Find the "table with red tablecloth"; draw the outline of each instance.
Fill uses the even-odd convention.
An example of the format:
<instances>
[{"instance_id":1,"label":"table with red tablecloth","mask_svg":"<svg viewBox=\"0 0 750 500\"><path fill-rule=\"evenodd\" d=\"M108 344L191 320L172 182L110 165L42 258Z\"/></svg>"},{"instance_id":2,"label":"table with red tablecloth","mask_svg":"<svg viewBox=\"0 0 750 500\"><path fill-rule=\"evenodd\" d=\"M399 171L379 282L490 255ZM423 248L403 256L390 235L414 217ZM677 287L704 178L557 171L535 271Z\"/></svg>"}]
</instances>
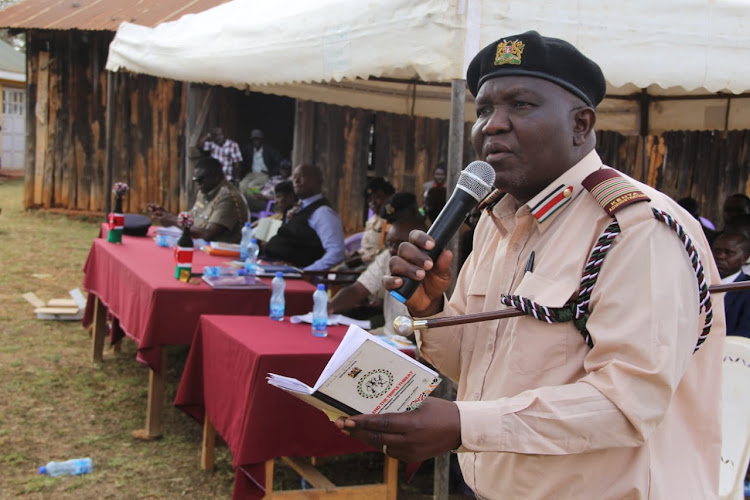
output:
<instances>
[{"instance_id":1,"label":"table with red tablecloth","mask_svg":"<svg viewBox=\"0 0 750 500\"><path fill-rule=\"evenodd\" d=\"M93 324L93 358L101 361L107 318L112 321L113 331L121 331L138 344L138 360L148 365L151 370L149 389L149 409L147 413L146 438L160 435L160 412L163 399L163 383L165 355L164 345L190 345L201 314L265 315L269 313L270 279L261 280L269 286L263 289L243 290L218 290L199 280L195 283L184 283L174 278L173 248L158 247L152 237L123 236L121 244L108 243L104 237L94 240L84 268L83 286L89 295L83 322L86 327ZM289 279L286 288L286 310L288 314L303 314L312 310L312 294L316 287L305 281ZM204 266L225 264L230 258L212 256L196 249L193 262L193 271L201 274Z\"/></svg>"},{"instance_id":2,"label":"table with red tablecloth","mask_svg":"<svg viewBox=\"0 0 750 500\"><path fill-rule=\"evenodd\" d=\"M236 469L234 498L255 498L263 495L266 462L275 458L289 456L299 457L336 455L369 450L365 445L341 433L324 413L279 389L268 384L266 380L268 372L296 378L312 387L346 332L346 326L329 326L329 336L324 338L311 336L311 325L272 321L267 317L221 316L202 316L195 335L174 403L200 421L205 417L228 445L233 455L233 464Z\"/></svg>"}]
</instances>

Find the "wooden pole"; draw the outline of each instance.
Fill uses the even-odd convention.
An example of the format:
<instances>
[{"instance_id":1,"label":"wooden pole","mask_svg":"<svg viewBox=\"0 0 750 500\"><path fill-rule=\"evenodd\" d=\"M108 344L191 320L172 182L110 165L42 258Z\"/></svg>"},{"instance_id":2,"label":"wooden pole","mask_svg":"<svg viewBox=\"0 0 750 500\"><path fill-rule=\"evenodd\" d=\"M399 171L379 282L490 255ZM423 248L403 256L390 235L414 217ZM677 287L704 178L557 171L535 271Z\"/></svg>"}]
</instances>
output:
<instances>
[{"instance_id":1,"label":"wooden pole","mask_svg":"<svg viewBox=\"0 0 750 500\"><path fill-rule=\"evenodd\" d=\"M115 113L115 99L117 80L117 74L111 71L107 71L106 105L105 156L105 184L103 192L106 193L105 202L105 215L111 211L111 193L113 173L114 139Z\"/></svg>"}]
</instances>

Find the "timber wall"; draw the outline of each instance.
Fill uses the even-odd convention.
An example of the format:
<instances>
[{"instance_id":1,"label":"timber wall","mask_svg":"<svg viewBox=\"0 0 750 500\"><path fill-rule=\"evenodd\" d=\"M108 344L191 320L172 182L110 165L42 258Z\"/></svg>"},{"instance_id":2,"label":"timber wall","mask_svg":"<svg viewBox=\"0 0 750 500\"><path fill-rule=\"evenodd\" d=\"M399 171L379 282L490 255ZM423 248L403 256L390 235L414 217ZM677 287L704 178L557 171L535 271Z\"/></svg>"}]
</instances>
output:
<instances>
[{"instance_id":1,"label":"timber wall","mask_svg":"<svg viewBox=\"0 0 750 500\"><path fill-rule=\"evenodd\" d=\"M384 175L399 190L415 191L421 202L421 185L431 178L433 168L447 157L448 121L337 106L248 93L239 90L190 84L142 75L119 73L113 79L115 90L112 182L125 181L132 188L123 208L129 212L141 212L149 202L161 203L172 212L191 207L194 195L191 179L191 147L203 131L220 124L228 136L242 143L252 127L264 128L268 142L295 163L312 162L322 167L326 177L326 194L341 215L347 234L362 229L367 207L362 193L368 176ZM31 30L27 32L27 118L25 206L103 213L111 186L105 186L106 116L107 79L104 67L112 32ZM750 193L750 130L725 132L672 132L650 137L624 136L614 132L598 132L597 148L606 163L677 198L690 195L701 203L703 215L720 225L721 205L727 196L736 192ZM465 125L464 166L474 159L469 124Z\"/></svg>"}]
</instances>

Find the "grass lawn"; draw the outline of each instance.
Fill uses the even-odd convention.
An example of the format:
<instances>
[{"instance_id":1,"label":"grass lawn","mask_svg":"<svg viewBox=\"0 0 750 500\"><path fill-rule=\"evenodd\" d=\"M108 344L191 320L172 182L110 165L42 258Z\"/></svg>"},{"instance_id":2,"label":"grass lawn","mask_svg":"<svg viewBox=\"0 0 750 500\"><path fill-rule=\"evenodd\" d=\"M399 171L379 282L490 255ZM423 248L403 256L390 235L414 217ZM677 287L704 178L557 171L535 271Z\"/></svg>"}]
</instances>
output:
<instances>
[{"instance_id":1,"label":"grass lawn","mask_svg":"<svg viewBox=\"0 0 750 500\"><path fill-rule=\"evenodd\" d=\"M68 290L81 286L83 266L92 240L98 233L99 221L23 209L23 180L0 180L0 360L0 498L57 499L231 498L234 474L231 453L221 443L217 447L215 472L200 471L201 426L172 404L188 349L180 346L170 347L163 419L164 438L146 443L132 439L130 431L143 427L147 397L148 369L135 361L136 345L125 338L121 354L105 349L104 363L98 366L90 361L90 338L79 322L41 321L34 318L33 307L20 296L31 291L44 300L68 297ZM364 454L327 460L325 470L337 485L379 480L383 458L377 454ZM82 476L53 478L37 475L38 467L50 461L87 456L93 458L94 473ZM411 484L400 483L399 499L429 498L432 475L429 471ZM297 488L300 482L295 474L279 465L278 488Z\"/></svg>"}]
</instances>

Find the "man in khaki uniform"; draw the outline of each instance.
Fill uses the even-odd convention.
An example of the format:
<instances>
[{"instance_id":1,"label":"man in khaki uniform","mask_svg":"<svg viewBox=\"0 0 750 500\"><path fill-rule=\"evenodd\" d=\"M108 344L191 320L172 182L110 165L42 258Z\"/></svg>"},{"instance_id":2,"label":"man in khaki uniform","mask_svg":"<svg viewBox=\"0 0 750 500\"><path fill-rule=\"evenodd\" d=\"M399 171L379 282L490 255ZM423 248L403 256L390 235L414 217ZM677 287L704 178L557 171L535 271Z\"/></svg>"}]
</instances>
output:
<instances>
[{"instance_id":1,"label":"man in khaki uniform","mask_svg":"<svg viewBox=\"0 0 750 500\"><path fill-rule=\"evenodd\" d=\"M595 108L605 95L606 83L599 67L567 42L530 32L501 39L479 52L468 68L467 83L476 98L477 120L472 130L472 141L479 158L491 164L496 172L495 186L507 194L485 208L475 231L473 250L462 269L450 301L444 295L450 281L451 252L445 251L433 262L422 250L434 248L434 241L423 232L413 232L389 266L392 275L383 282L391 290L401 287L404 275L423 282L406 304L414 317L453 316L503 309L510 305L529 312L524 316L419 331L421 354L459 385L456 403L429 397L416 411L401 414L361 415L336 422L347 433L408 463L451 450L457 451L465 481L480 498L525 499L708 499L717 497L721 441L721 372L724 320L721 294L708 297L707 286L721 281L699 223L667 196L603 165L595 150Z\"/></svg>"},{"instance_id":2,"label":"man in khaki uniform","mask_svg":"<svg viewBox=\"0 0 750 500\"><path fill-rule=\"evenodd\" d=\"M244 198L233 184L226 179L223 173L221 163L214 158L204 157L196 163L193 180L200 188L194 205L190 212L194 220L194 224L191 228L191 236L209 241L217 241L233 243L239 243L241 239L241 230L247 220L248 210ZM152 217L164 226L176 225L177 220L175 215L167 212L160 206L150 205Z\"/></svg>"}]
</instances>

